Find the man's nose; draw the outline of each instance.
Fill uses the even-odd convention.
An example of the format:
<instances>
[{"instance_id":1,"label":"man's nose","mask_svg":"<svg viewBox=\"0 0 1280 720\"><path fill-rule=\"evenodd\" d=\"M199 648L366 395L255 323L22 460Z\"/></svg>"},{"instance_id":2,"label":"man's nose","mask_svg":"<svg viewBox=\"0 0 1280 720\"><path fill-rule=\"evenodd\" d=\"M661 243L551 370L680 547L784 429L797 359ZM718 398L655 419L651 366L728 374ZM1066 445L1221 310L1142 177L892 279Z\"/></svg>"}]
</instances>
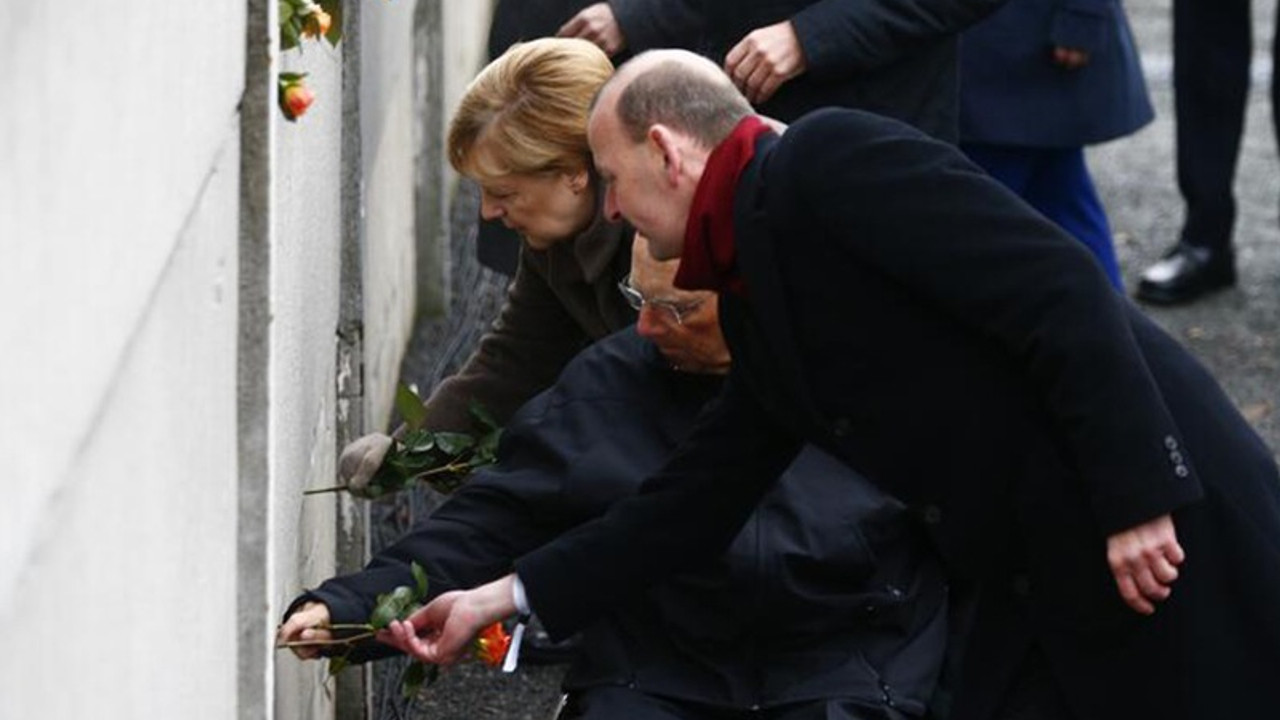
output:
<instances>
[{"instance_id":1,"label":"man's nose","mask_svg":"<svg viewBox=\"0 0 1280 720\"><path fill-rule=\"evenodd\" d=\"M492 199L482 194L481 199L481 217L486 220L494 220L499 218L503 215L503 210L500 204Z\"/></svg>"},{"instance_id":2,"label":"man's nose","mask_svg":"<svg viewBox=\"0 0 1280 720\"><path fill-rule=\"evenodd\" d=\"M636 325L637 331L640 336L649 339L659 337L666 333L668 329L664 321L662 311L646 304L640 309Z\"/></svg>"}]
</instances>

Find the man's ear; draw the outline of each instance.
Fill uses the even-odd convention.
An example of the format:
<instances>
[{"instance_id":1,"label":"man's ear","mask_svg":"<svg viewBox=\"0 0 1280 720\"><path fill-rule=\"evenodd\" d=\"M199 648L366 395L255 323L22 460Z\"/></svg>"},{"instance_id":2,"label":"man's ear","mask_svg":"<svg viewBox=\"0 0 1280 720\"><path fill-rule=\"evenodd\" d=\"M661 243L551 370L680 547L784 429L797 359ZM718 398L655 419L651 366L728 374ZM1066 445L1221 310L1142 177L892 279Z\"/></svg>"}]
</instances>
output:
<instances>
[{"instance_id":1,"label":"man's ear","mask_svg":"<svg viewBox=\"0 0 1280 720\"><path fill-rule=\"evenodd\" d=\"M660 153L662 158L664 175L671 185L675 186L684 170L684 163L683 144L680 137L672 129L657 123L649 128L648 137L656 151Z\"/></svg>"}]
</instances>

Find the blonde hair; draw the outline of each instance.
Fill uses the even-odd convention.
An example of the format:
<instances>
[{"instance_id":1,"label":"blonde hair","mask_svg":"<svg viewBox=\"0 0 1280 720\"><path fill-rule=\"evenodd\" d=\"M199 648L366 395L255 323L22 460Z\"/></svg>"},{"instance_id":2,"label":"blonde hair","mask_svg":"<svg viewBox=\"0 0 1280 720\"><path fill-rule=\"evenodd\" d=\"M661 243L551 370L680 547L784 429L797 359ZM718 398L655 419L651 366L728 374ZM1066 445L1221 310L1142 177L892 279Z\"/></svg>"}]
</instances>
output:
<instances>
[{"instance_id":1,"label":"blonde hair","mask_svg":"<svg viewBox=\"0 0 1280 720\"><path fill-rule=\"evenodd\" d=\"M469 86L450 124L447 143L450 162L459 173L478 179L552 171L575 173L590 168L590 153L586 137L587 118L593 98L614 71L610 60L597 46L585 40L547 38L516 44L483 69Z\"/></svg>"}]
</instances>

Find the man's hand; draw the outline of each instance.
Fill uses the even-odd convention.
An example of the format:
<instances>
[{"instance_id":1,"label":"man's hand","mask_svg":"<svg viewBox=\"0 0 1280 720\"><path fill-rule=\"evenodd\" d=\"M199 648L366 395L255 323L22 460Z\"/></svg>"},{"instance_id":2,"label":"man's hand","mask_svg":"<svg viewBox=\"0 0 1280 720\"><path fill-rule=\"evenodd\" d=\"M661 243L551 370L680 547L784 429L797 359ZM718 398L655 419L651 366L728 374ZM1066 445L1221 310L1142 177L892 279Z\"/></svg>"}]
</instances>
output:
<instances>
[{"instance_id":1,"label":"man's hand","mask_svg":"<svg viewBox=\"0 0 1280 720\"><path fill-rule=\"evenodd\" d=\"M368 497L367 489L372 479L382 464L392 444L392 437L381 433L371 433L351 442L343 449L338 462L339 481L356 497Z\"/></svg>"},{"instance_id":2,"label":"man's hand","mask_svg":"<svg viewBox=\"0 0 1280 720\"><path fill-rule=\"evenodd\" d=\"M1171 585L1178 577L1177 567L1185 560L1185 554L1177 540L1171 516L1167 514L1111 536L1107 540L1107 559L1122 599L1137 612L1147 615L1155 613L1155 603L1167 599L1171 592Z\"/></svg>"},{"instance_id":3,"label":"man's hand","mask_svg":"<svg viewBox=\"0 0 1280 720\"><path fill-rule=\"evenodd\" d=\"M782 84L806 71L807 62L791 21L784 21L779 23L754 30L729 51L725 60L725 71L752 104L758 105L768 101Z\"/></svg>"},{"instance_id":4,"label":"man's hand","mask_svg":"<svg viewBox=\"0 0 1280 720\"><path fill-rule=\"evenodd\" d=\"M324 603L313 601L304 604L287 619L278 629L276 640L278 645L292 642L313 641L323 642L331 640L332 636L327 628L330 623L329 609ZM297 657L304 660L319 658L321 645L294 647L290 648Z\"/></svg>"},{"instance_id":5,"label":"man's hand","mask_svg":"<svg viewBox=\"0 0 1280 720\"><path fill-rule=\"evenodd\" d=\"M590 41L598 46L607 56L614 57L626 47L626 39L608 2L599 2L585 8L563 25L557 32L558 37L578 38Z\"/></svg>"},{"instance_id":6,"label":"man's hand","mask_svg":"<svg viewBox=\"0 0 1280 720\"><path fill-rule=\"evenodd\" d=\"M516 613L512 592L514 574L471 590L450 592L441 595L403 621L393 621L386 630L379 632L378 639L423 662L435 664L452 664L463 656L480 630Z\"/></svg>"},{"instance_id":7,"label":"man's hand","mask_svg":"<svg viewBox=\"0 0 1280 720\"><path fill-rule=\"evenodd\" d=\"M1083 67L1088 64L1090 57L1089 53L1085 51L1072 48L1058 46L1053 48L1052 55L1052 62L1062 68L1068 70L1076 70Z\"/></svg>"}]
</instances>

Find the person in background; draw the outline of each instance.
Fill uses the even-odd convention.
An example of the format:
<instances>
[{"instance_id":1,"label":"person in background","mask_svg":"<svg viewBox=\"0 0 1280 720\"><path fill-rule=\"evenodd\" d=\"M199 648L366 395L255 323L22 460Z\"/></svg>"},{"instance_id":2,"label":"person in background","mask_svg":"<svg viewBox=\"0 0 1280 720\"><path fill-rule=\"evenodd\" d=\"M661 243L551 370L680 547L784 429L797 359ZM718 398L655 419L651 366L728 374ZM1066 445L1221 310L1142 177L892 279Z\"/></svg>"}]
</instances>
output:
<instances>
[{"instance_id":1,"label":"person in background","mask_svg":"<svg viewBox=\"0 0 1280 720\"><path fill-rule=\"evenodd\" d=\"M1167 250L1163 258L1143 271L1135 297L1144 302L1160 305L1175 305L1191 302L1211 292L1233 286L1237 280L1232 237L1236 213L1233 185L1244 127L1246 103L1252 78L1253 34L1250 0L1173 0L1173 34L1177 179L1185 205L1184 223L1176 243ZM1280 135L1280 33L1273 30L1270 96L1274 131Z\"/></svg>"},{"instance_id":2,"label":"person in background","mask_svg":"<svg viewBox=\"0 0 1280 720\"><path fill-rule=\"evenodd\" d=\"M694 46L687 43L688 37L662 37L661 32L649 34L648 48L663 46L696 50L720 64L752 104L763 114L787 123L819 107L834 106L866 110L901 120L944 140L955 141L957 129L956 34L1001 6L1004 0L627 0L623 5L631 18L679 18L676 28L700 27L703 33ZM608 17L587 7L561 33L592 39L607 47L614 32ZM673 27L655 21L648 22L649 27Z\"/></svg>"},{"instance_id":3,"label":"person in background","mask_svg":"<svg viewBox=\"0 0 1280 720\"><path fill-rule=\"evenodd\" d=\"M586 629L564 684L571 697L569 716L590 719L904 720L923 717L938 678L947 632L947 588L921 529L903 507L823 451L810 447L801 453L721 557L687 571L625 603ZM678 262L654 262L643 239L636 239L630 275L617 289L640 312L636 326L604 339L574 358L554 386L521 408L506 429L497 466L481 470L429 518L358 573L330 579L292 602L278 635L281 642L326 638L328 624L366 622L379 594L413 583L410 564L416 561L427 571L431 594L485 582L508 572L513 559L603 512L617 500L635 493L644 477L660 467L706 403L717 394L730 365L713 293L678 291L672 285ZM364 661L392 652L376 642L351 656ZM296 650L301 657L317 657L313 647Z\"/></svg>"},{"instance_id":4,"label":"person in background","mask_svg":"<svg viewBox=\"0 0 1280 720\"><path fill-rule=\"evenodd\" d=\"M485 68L469 86L450 125L447 144L450 162L459 172L480 184L482 216L501 222L522 237L520 264L498 318L461 369L434 389L425 403L427 429L468 431L474 422L467 408L474 400L486 408L498 423L503 423L520 405L551 383L570 358L591 342L633 323L636 313L616 293L616 284L628 271L633 230L626 224L601 217L602 190L592 167L585 131L588 108L596 92L614 71L610 61L594 44L580 40L548 38L517 44ZM384 433L370 433L344 447L339 460L340 480L359 495L379 468L393 440Z\"/></svg>"},{"instance_id":5,"label":"person in background","mask_svg":"<svg viewBox=\"0 0 1280 720\"><path fill-rule=\"evenodd\" d=\"M1085 0L1067 5L1056 0L1015 0L963 33L961 57L960 136L962 150L981 167L1089 248L1117 290L1123 292L1123 283L1104 206L1098 196L1086 165L1084 146L1111 140L1137 131L1154 117L1133 38L1120 0Z\"/></svg>"}]
</instances>

